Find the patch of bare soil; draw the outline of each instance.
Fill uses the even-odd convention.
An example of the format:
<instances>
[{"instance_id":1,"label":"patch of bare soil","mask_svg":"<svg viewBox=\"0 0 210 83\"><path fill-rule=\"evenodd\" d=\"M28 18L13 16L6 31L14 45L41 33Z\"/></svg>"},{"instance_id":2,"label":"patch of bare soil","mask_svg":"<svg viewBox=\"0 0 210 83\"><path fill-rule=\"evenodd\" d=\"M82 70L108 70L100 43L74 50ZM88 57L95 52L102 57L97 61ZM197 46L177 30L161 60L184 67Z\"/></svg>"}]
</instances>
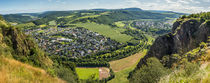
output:
<instances>
[{"instance_id":1,"label":"patch of bare soil","mask_svg":"<svg viewBox=\"0 0 210 83\"><path fill-rule=\"evenodd\" d=\"M101 67L100 69L99 67L99 78L100 80L104 78L108 78L110 76L109 72L111 71L109 69L105 67Z\"/></svg>"}]
</instances>

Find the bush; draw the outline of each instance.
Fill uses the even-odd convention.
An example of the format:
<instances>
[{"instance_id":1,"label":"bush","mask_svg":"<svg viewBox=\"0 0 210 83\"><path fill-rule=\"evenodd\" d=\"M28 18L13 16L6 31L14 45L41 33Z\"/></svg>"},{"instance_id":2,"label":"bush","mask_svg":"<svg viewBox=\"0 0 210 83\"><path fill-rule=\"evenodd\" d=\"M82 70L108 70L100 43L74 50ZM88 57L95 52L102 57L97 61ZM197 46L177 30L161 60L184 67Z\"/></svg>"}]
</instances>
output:
<instances>
[{"instance_id":1,"label":"bush","mask_svg":"<svg viewBox=\"0 0 210 83\"><path fill-rule=\"evenodd\" d=\"M0 14L0 20L3 20L3 18Z\"/></svg>"},{"instance_id":2,"label":"bush","mask_svg":"<svg viewBox=\"0 0 210 83\"><path fill-rule=\"evenodd\" d=\"M74 73L71 69L64 67L61 66L57 68L56 71L55 71L58 77L70 83L77 83L77 78L74 74Z\"/></svg>"},{"instance_id":3,"label":"bush","mask_svg":"<svg viewBox=\"0 0 210 83\"><path fill-rule=\"evenodd\" d=\"M129 81L131 82L129 83L155 83L159 81L160 77L161 77L167 74L168 73L168 69L164 68L163 66L157 58L152 58L154 57L147 59L147 65L143 65L140 69L135 72L132 77Z\"/></svg>"},{"instance_id":4,"label":"bush","mask_svg":"<svg viewBox=\"0 0 210 83\"><path fill-rule=\"evenodd\" d=\"M183 19L187 17L188 16L184 15L181 17Z\"/></svg>"},{"instance_id":5,"label":"bush","mask_svg":"<svg viewBox=\"0 0 210 83\"><path fill-rule=\"evenodd\" d=\"M199 70L199 65L198 65L194 63L187 62L184 67L185 75L185 76L189 76L193 74L194 73Z\"/></svg>"},{"instance_id":6,"label":"bush","mask_svg":"<svg viewBox=\"0 0 210 83\"><path fill-rule=\"evenodd\" d=\"M183 64L178 66L180 66L180 67L176 69L173 70L173 72L166 76L162 77L161 78L159 82L157 83L202 83L200 82L204 83L208 83L209 82L204 82L203 80L203 76L204 78L206 74L205 73L203 69L200 70L199 67L199 65L195 63L189 62L185 59L182 60ZM208 75L207 76L208 78Z\"/></svg>"}]
</instances>

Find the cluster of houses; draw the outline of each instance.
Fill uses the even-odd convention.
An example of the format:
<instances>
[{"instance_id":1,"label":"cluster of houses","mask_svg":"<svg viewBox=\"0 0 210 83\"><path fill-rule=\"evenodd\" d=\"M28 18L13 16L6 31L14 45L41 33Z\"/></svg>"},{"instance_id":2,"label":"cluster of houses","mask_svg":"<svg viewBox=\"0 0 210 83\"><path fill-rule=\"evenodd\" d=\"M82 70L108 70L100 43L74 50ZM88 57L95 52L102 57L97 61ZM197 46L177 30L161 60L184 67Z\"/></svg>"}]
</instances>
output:
<instances>
[{"instance_id":1,"label":"cluster of houses","mask_svg":"<svg viewBox=\"0 0 210 83\"><path fill-rule=\"evenodd\" d=\"M93 32L81 27L73 28L63 28L57 27L59 28L50 28L44 29L30 30L25 33L32 34L32 35L38 43L40 48L41 48L47 52L52 55L58 55L62 56L75 57L73 58L84 56L93 54L98 52L107 50L113 48L121 44L117 42L103 36L95 32Z\"/></svg>"},{"instance_id":2,"label":"cluster of houses","mask_svg":"<svg viewBox=\"0 0 210 83\"><path fill-rule=\"evenodd\" d=\"M167 24L163 22L159 21L137 21L133 23L137 26L139 27L137 28L156 28L169 29L173 26L171 25L167 23Z\"/></svg>"}]
</instances>

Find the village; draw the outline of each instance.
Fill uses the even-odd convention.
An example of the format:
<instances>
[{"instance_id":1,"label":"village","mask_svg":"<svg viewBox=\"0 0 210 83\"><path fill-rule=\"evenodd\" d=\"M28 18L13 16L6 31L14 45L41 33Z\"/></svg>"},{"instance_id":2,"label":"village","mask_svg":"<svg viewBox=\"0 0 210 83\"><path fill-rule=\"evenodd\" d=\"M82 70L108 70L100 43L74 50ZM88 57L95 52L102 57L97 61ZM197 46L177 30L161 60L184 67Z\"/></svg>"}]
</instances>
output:
<instances>
[{"instance_id":1,"label":"village","mask_svg":"<svg viewBox=\"0 0 210 83\"><path fill-rule=\"evenodd\" d=\"M105 37L95 32L93 32L81 27L71 28L66 28L58 27L56 28L41 28L30 30L25 30L26 34L31 34L38 43L39 47L43 49L43 50L47 52L51 55L55 55L66 56L74 58L79 57L90 55L98 52L103 51L110 49L115 48L121 44L115 41Z\"/></svg>"},{"instance_id":2,"label":"village","mask_svg":"<svg viewBox=\"0 0 210 83\"><path fill-rule=\"evenodd\" d=\"M155 21L138 21L134 22L134 25L137 25L139 29L140 28L156 28L169 29L172 27L172 24L168 24L170 23L163 21L165 22L161 22L157 21L159 22ZM169 21L170 21L170 20L169 19Z\"/></svg>"}]
</instances>

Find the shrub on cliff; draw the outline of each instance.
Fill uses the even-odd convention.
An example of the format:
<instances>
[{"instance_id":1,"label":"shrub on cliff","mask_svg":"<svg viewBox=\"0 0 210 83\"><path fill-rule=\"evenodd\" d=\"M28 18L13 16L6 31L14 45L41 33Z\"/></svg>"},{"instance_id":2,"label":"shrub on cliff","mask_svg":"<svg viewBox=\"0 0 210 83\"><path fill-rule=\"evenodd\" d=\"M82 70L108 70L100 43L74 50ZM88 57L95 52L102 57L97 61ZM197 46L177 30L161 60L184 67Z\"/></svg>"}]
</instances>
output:
<instances>
[{"instance_id":1,"label":"shrub on cliff","mask_svg":"<svg viewBox=\"0 0 210 83\"><path fill-rule=\"evenodd\" d=\"M159 81L160 77L166 75L168 73L168 69L164 68L163 66L157 58L152 57L152 58L147 59L147 65L144 65L140 68L142 69L137 70L134 74L132 78L130 79L130 83L157 83L155 82Z\"/></svg>"}]
</instances>

